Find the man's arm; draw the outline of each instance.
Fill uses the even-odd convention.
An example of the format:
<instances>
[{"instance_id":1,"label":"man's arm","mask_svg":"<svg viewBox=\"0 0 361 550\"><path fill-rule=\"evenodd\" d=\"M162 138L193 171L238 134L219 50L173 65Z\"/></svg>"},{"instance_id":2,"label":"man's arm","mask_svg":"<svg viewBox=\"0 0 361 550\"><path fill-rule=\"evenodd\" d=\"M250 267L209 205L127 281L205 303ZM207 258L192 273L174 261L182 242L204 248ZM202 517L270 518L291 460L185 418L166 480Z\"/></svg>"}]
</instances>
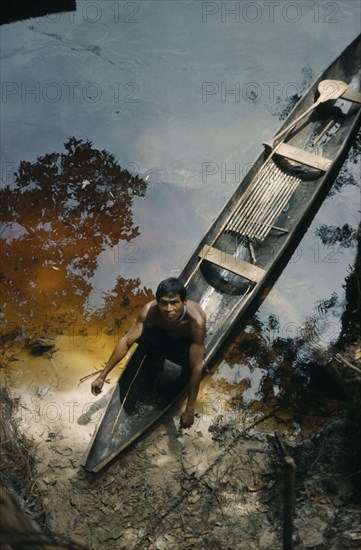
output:
<instances>
[{"instance_id":1,"label":"man's arm","mask_svg":"<svg viewBox=\"0 0 361 550\"><path fill-rule=\"evenodd\" d=\"M185 410L182 415L180 421L180 426L183 428L188 428L194 423L194 415L195 405L200 385L202 364L204 352L204 345L202 344L192 343L190 349L191 371L187 405Z\"/></svg>"},{"instance_id":2,"label":"man's arm","mask_svg":"<svg viewBox=\"0 0 361 550\"><path fill-rule=\"evenodd\" d=\"M91 391L93 395L97 395L100 393L107 375L125 356L134 343L141 335L143 331L145 318L151 304L147 304L141 311L139 316L134 320L130 329L118 342L106 364L103 370L91 385Z\"/></svg>"},{"instance_id":3,"label":"man's arm","mask_svg":"<svg viewBox=\"0 0 361 550\"><path fill-rule=\"evenodd\" d=\"M191 370L187 404L186 408L181 417L180 422L180 426L183 428L188 428L194 423L194 412L201 379L201 373L204 354L204 346L205 326L199 325L194 332L194 339L190 347L190 362Z\"/></svg>"}]
</instances>

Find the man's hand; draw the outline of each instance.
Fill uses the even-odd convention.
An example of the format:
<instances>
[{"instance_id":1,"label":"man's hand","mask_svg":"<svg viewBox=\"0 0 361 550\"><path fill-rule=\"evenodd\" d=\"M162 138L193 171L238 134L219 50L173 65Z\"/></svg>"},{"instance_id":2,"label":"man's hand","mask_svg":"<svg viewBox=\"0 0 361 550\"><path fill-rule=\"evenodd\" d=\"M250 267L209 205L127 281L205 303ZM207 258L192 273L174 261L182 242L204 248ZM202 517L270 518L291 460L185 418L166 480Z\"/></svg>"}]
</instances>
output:
<instances>
[{"instance_id":1,"label":"man's hand","mask_svg":"<svg viewBox=\"0 0 361 550\"><path fill-rule=\"evenodd\" d=\"M92 382L91 387L91 391L94 396L98 395L101 393L103 385L104 385L104 379L100 376L99 376Z\"/></svg>"},{"instance_id":2,"label":"man's hand","mask_svg":"<svg viewBox=\"0 0 361 550\"><path fill-rule=\"evenodd\" d=\"M190 428L192 425L194 421L194 409L186 409L183 413L180 420L180 427L183 428Z\"/></svg>"}]
</instances>

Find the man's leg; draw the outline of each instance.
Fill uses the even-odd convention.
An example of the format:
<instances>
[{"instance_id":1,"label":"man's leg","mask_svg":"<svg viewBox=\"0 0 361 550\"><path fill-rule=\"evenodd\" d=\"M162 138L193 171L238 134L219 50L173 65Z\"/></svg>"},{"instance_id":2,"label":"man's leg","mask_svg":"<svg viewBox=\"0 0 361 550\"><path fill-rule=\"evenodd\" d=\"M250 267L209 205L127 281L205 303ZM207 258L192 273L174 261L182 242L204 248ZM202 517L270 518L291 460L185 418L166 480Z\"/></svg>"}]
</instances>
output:
<instances>
[{"instance_id":1,"label":"man's leg","mask_svg":"<svg viewBox=\"0 0 361 550\"><path fill-rule=\"evenodd\" d=\"M163 369L164 360L164 356L162 352L163 335L163 331L154 325L148 325L144 328L142 336L138 339L138 345L147 355L146 360L144 382L145 390L151 390L154 386L155 381Z\"/></svg>"}]
</instances>

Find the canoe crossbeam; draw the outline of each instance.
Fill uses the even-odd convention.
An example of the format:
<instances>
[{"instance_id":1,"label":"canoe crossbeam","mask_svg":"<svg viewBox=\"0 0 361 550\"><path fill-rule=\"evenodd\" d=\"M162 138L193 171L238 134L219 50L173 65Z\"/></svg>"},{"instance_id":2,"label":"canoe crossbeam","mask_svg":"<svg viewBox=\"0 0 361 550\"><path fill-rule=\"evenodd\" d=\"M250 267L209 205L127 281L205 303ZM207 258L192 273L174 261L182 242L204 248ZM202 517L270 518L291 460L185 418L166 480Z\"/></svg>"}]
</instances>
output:
<instances>
[{"instance_id":1,"label":"canoe crossbeam","mask_svg":"<svg viewBox=\"0 0 361 550\"><path fill-rule=\"evenodd\" d=\"M200 253L200 257L204 260L207 260L216 265L240 276L248 280L256 283L259 282L266 272L262 269L246 261L236 258L224 251L209 245L204 245Z\"/></svg>"},{"instance_id":2,"label":"canoe crossbeam","mask_svg":"<svg viewBox=\"0 0 361 550\"><path fill-rule=\"evenodd\" d=\"M330 167L333 161L325 157L319 156L299 148L291 145L287 143L280 143L277 148L277 154L300 163L317 169L326 172Z\"/></svg>"},{"instance_id":3,"label":"canoe crossbeam","mask_svg":"<svg viewBox=\"0 0 361 550\"><path fill-rule=\"evenodd\" d=\"M302 180L296 176L288 174L283 171L272 161L268 165L265 171L251 182L242 199L226 227L225 231L238 233L251 239L255 238L261 241L265 239L274 226L275 221L287 204L293 193Z\"/></svg>"},{"instance_id":4,"label":"canoe crossbeam","mask_svg":"<svg viewBox=\"0 0 361 550\"><path fill-rule=\"evenodd\" d=\"M361 105L361 93L347 89L341 97L343 97L342 98L355 103L360 103Z\"/></svg>"}]
</instances>

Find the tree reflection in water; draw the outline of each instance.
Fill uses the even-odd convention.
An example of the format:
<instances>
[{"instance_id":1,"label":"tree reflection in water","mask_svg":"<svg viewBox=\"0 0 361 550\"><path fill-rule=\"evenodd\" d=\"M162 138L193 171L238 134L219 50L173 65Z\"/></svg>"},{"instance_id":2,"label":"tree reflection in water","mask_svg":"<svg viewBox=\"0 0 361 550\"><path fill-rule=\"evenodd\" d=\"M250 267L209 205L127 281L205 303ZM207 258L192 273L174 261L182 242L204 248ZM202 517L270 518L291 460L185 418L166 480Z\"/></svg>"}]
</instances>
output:
<instances>
[{"instance_id":1,"label":"tree reflection in water","mask_svg":"<svg viewBox=\"0 0 361 550\"><path fill-rule=\"evenodd\" d=\"M72 137L64 144L65 152L45 154L34 163L21 161L12 183L0 190L0 209L2 222L1 243L2 271L1 275L3 336L21 334L25 337L51 333L58 334L77 331L84 334L89 323L96 325L106 322L114 327L119 325L125 317L124 308L134 307L149 299L150 291L140 287L140 279L126 280L119 275L114 287L104 299L102 310L90 314L86 307L89 296L93 289L90 280L98 266L99 254L108 247L117 246L120 241L128 242L139 235L139 228L133 225L132 207L134 196L145 196L146 183L140 178L121 168L111 153L94 148L90 141L78 140Z\"/></svg>"},{"instance_id":2,"label":"tree reflection in water","mask_svg":"<svg viewBox=\"0 0 361 550\"><path fill-rule=\"evenodd\" d=\"M249 413L260 430L272 431L276 429L291 433L301 433L305 436L314 430L315 425L322 425L335 417L343 406L342 398L331 385L329 378L321 378L326 375L315 362L310 346L296 326L290 327L290 331L283 331L277 315L270 315L265 324L255 314L247 325L234 337L223 358L229 367L228 378L214 376L218 388L228 395L224 409L231 419L241 417ZM327 391L324 385L327 379Z\"/></svg>"}]
</instances>

